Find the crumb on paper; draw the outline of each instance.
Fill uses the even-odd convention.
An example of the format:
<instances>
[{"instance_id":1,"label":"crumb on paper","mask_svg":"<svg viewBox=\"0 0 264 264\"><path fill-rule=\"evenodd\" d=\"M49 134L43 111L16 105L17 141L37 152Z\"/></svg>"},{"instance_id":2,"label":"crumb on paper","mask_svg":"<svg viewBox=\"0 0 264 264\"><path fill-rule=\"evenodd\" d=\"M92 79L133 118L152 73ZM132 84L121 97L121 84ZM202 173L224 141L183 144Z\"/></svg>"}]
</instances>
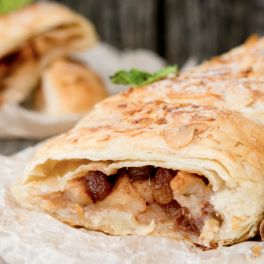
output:
<instances>
[{"instance_id":1,"label":"crumb on paper","mask_svg":"<svg viewBox=\"0 0 264 264\"><path fill-rule=\"evenodd\" d=\"M255 245L250 248L254 257L260 257L262 254L262 247L258 245Z\"/></svg>"}]
</instances>

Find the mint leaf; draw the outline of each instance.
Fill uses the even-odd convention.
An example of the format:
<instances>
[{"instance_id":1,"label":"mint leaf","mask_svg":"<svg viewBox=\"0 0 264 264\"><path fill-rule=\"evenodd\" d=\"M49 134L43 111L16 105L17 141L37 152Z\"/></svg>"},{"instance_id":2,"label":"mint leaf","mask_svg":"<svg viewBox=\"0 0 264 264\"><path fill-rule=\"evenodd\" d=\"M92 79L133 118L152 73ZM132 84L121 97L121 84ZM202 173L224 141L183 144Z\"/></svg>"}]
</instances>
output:
<instances>
[{"instance_id":1,"label":"mint leaf","mask_svg":"<svg viewBox=\"0 0 264 264\"><path fill-rule=\"evenodd\" d=\"M20 8L29 3L33 1L34 0L0 0L0 13L7 13L15 10Z\"/></svg>"},{"instance_id":2,"label":"mint leaf","mask_svg":"<svg viewBox=\"0 0 264 264\"><path fill-rule=\"evenodd\" d=\"M117 72L112 76L110 76L111 81L116 84L127 84L136 85L136 86L141 84L151 77L152 75L149 73L136 69L132 69L129 71L121 70Z\"/></svg>"},{"instance_id":3,"label":"mint leaf","mask_svg":"<svg viewBox=\"0 0 264 264\"><path fill-rule=\"evenodd\" d=\"M178 69L176 65L171 65L173 66L169 66L158 71L154 73L143 83L144 85L152 83L158 80L164 79L166 77L171 74L176 74L178 71Z\"/></svg>"},{"instance_id":4,"label":"mint leaf","mask_svg":"<svg viewBox=\"0 0 264 264\"><path fill-rule=\"evenodd\" d=\"M143 86L154 82L163 79L169 75L171 74L175 74L179 71L176 65L172 65L153 73L149 73L135 68L128 71L123 70L117 71L114 75L110 76L111 81L116 84L121 84L139 86Z\"/></svg>"}]
</instances>

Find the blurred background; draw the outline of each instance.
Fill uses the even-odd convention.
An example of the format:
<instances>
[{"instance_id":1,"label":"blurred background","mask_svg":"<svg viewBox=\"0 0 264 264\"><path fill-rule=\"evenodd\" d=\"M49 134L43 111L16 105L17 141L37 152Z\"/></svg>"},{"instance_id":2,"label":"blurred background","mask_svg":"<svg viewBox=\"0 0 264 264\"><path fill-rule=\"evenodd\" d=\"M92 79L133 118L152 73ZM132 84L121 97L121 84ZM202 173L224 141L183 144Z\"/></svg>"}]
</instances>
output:
<instances>
[{"instance_id":1,"label":"blurred background","mask_svg":"<svg viewBox=\"0 0 264 264\"><path fill-rule=\"evenodd\" d=\"M79 12L85 15L95 24L100 35L103 40L116 46L122 49L131 48L144 48L152 50L164 57L171 63L176 63L181 65L191 56L197 56L199 61L221 53L241 43L251 34L256 33L263 34L264 30L264 0L56 0L68 5Z\"/></svg>"},{"instance_id":2,"label":"blurred background","mask_svg":"<svg viewBox=\"0 0 264 264\"><path fill-rule=\"evenodd\" d=\"M197 58L198 62L224 52L242 43L252 34L256 33L262 35L264 32L264 0L53 0L67 5L88 18L94 23L102 41L108 43L121 50L142 48L154 51L171 63L181 66L191 57ZM15 139L10 141L4 140L0 140L0 153L5 154L10 154L14 153L18 150L34 144L38 142L37 140ZM25 3L32 0L0 0L0 4L8 8L12 7L11 2L17 4L18 2Z\"/></svg>"}]
</instances>

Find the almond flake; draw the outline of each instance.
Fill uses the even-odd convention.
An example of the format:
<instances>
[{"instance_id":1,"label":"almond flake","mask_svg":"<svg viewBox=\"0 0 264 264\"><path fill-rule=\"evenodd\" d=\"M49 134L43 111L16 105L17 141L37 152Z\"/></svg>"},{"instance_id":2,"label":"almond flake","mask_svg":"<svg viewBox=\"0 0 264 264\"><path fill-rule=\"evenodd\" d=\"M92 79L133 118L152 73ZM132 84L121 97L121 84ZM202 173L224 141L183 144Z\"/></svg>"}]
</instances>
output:
<instances>
[{"instance_id":1,"label":"almond flake","mask_svg":"<svg viewBox=\"0 0 264 264\"><path fill-rule=\"evenodd\" d=\"M192 140L194 135L195 129L193 126L181 126L177 128L167 128L163 130L163 137L166 143L171 147L175 149L177 149L185 146L189 144Z\"/></svg>"}]
</instances>

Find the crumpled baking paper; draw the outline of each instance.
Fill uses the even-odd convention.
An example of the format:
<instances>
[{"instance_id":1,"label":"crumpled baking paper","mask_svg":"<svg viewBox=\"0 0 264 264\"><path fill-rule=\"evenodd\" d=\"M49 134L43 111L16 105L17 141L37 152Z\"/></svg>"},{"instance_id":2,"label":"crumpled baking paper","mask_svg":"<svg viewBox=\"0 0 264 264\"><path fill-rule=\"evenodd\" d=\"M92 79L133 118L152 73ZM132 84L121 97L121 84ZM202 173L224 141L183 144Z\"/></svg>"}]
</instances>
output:
<instances>
[{"instance_id":1,"label":"crumpled baking paper","mask_svg":"<svg viewBox=\"0 0 264 264\"><path fill-rule=\"evenodd\" d=\"M165 61L153 52L141 49L128 51L121 51L116 49L110 45L104 43L100 43L96 46L88 51L74 55L77 57L96 71L97 71L104 81L109 94L114 94L123 90L127 87L124 86L114 85L109 81L109 76L121 69L129 69L133 67L140 68L150 72L158 70L165 66ZM0 138L16 138L39 139L44 138L66 131L74 125L81 117L77 115L71 115L63 117L50 117L38 112L28 110L18 105L7 103L0 107Z\"/></svg>"},{"instance_id":2,"label":"crumpled baking paper","mask_svg":"<svg viewBox=\"0 0 264 264\"><path fill-rule=\"evenodd\" d=\"M102 233L83 230L70 227L43 213L25 210L17 206L9 191L9 187L17 178L21 178L26 164L35 150L35 148L30 148L12 157L0 156L0 263L9 264L23 263L38 264L46 263L53 264L63 263L64 264L81 263L123 263L159 263L187 263L191 264L200 263L208 263L212 264L217 263L223 264L228 263L236 264L253 263L264 263L264 243L260 242L245 242L229 247L223 247L215 250L205 251L195 248L189 246L183 242L165 238L146 236L127 236L119 237L109 236Z\"/></svg>"}]
</instances>

